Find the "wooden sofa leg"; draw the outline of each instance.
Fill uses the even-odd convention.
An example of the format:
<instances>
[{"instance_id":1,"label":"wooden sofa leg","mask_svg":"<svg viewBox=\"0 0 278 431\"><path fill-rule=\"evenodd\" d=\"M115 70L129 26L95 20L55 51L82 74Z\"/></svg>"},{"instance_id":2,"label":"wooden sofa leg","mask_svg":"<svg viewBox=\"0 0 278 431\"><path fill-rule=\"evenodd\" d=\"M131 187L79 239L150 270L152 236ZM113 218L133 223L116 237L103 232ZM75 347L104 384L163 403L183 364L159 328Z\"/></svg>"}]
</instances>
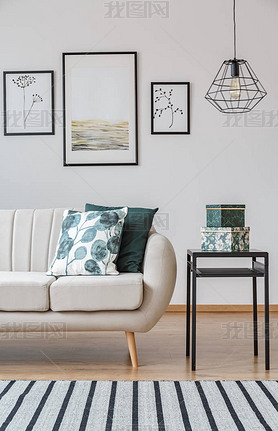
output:
<instances>
[{"instance_id":1,"label":"wooden sofa leg","mask_svg":"<svg viewBox=\"0 0 278 431\"><path fill-rule=\"evenodd\" d=\"M132 365L134 368L138 368L138 363L135 338L134 332L126 332L125 331L127 340L129 351L130 356L132 364Z\"/></svg>"}]
</instances>

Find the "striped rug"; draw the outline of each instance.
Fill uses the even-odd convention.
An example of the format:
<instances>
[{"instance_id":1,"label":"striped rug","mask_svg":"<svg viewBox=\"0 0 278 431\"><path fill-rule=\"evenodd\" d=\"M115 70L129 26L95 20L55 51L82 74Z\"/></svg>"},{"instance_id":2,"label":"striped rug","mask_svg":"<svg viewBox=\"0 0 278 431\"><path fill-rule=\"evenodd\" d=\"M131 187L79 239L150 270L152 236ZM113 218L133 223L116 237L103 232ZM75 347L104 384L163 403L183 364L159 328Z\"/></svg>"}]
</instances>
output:
<instances>
[{"instance_id":1,"label":"striped rug","mask_svg":"<svg viewBox=\"0 0 278 431\"><path fill-rule=\"evenodd\" d=\"M278 383L274 381L167 381L154 382L142 381L136 382L118 381L0 381L0 431L86 431L140 431L168 430L173 431L185 430L202 431L216 430L223 431L254 431L258 430L278 431Z\"/></svg>"}]
</instances>

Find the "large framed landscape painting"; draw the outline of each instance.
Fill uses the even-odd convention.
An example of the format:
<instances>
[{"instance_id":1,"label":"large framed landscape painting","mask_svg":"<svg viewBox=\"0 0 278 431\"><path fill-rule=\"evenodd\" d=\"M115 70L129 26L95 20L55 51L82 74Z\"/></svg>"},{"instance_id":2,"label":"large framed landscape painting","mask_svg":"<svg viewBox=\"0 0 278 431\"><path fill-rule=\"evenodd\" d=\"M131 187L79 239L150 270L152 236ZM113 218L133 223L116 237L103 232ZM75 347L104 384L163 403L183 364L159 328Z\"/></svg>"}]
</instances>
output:
<instances>
[{"instance_id":1,"label":"large framed landscape painting","mask_svg":"<svg viewBox=\"0 0 278 431\"><path fill-rule=\"evenodd\" d=\"M63 53L63 87L64 109L64 166L99 165L138 165L137 120L137 52L91 52L89 53Z\"/></svg>"}]
</instances>

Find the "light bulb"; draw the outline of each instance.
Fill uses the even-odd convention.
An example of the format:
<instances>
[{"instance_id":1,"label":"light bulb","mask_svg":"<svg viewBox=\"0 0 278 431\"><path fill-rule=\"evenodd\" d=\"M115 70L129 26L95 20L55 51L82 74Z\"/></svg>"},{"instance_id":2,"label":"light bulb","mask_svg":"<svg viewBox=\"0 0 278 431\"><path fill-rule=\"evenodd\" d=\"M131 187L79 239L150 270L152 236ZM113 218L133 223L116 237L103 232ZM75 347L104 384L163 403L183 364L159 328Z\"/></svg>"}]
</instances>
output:
<instances>
[{"instance_id":1,"label":"light bulb","mask_svg":"<svg viewBox=\"0 0 278 431\"><path fill-rule=\"evenodd\" d=\"M233 99L239 99L241 94L240 80L239 77L233 77L231 81L230 90L229 88L230 97Z\"/></svg>"}]
</instances>

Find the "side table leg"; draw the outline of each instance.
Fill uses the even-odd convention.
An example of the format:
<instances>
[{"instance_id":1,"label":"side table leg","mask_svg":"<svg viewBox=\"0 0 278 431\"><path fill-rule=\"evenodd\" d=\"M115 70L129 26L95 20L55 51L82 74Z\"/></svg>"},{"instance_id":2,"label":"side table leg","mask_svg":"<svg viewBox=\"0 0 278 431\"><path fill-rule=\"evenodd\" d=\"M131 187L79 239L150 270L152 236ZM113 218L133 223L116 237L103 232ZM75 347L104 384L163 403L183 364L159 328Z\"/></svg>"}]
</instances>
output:
<instances>
[{"instance_id":1,"label":"side table leg","mask_svg":"<svg viewBox=\"0 0 278 431\"><path fill-rule=\"evenodd\" d=\"M193 268L192 281L192 371L196 371L196 274L195 269L196 271L196 267L194 264Z\"/></svg>"},{"instance_id":2,"label":"side table leg","mask_svg":"<svg viewBox=\"0 0 278 431\"><path fill-rule=\"evenodd\" d=\"M265 335L265 369L268 370L270 369L270 354L269 349L270 351L269 344L269 268L268 257L269 256L265 257L265 273L264 277L265 287Z\"/></svg>"},{"instance_id":3,"label":"side table leg","mask_svg":"<svg viewBox=\"0 0 278 431\"><path fill-rule=\"evenodd\" d=\"M256 277L253 277L253 326L254 346L254 356L258 356L258 332L257 313L257 281ZM253 262L255 262L257 258L253 258Z\"/></svg>"},{"instance_id":4,"label":"side table leg","mask_svg":"<svg viewBox=\"0 0 278 431\"><path fill-rule=\"evenodd\" d=\"M187 255L187 298L186 317L186 356L190 356L190 304L191 300L190 300L191 280L191 259L190 255Z\"/></svg>"}]
</instances>

